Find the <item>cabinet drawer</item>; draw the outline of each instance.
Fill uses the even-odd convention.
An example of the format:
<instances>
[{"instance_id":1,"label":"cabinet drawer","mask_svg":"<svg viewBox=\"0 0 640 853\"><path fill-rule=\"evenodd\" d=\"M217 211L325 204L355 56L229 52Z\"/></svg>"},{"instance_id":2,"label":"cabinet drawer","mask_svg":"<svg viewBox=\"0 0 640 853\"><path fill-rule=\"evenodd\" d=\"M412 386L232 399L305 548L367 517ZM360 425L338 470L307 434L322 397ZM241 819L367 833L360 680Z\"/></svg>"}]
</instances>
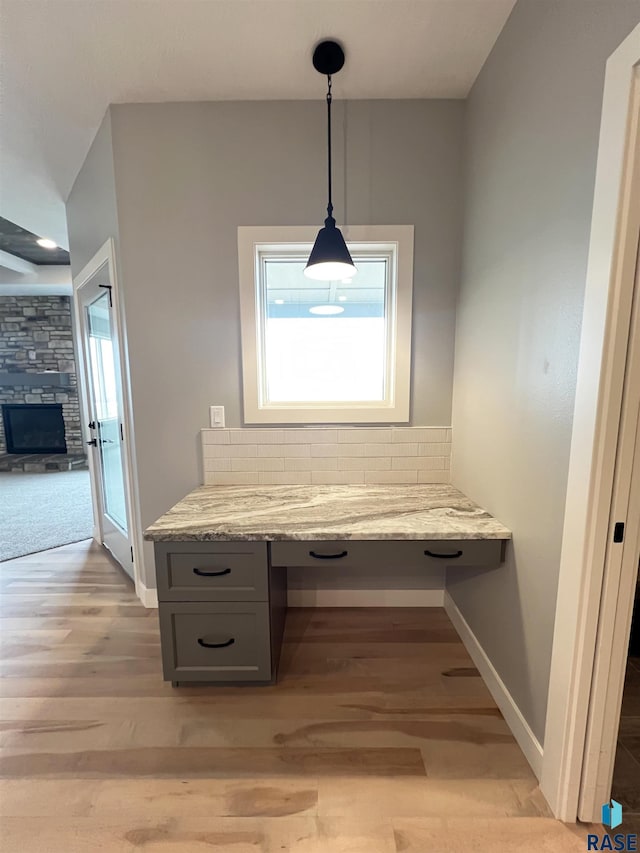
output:
<instances>
[{"instance_id":1,"label":"cabinet drawer","mask_svg":"<svg viewBox=\"0 0 640 853\"><path fill-rule=\"evenodd\" d=\"M162 641L164 679L175 681L269 681L271 677L271 661L269 607L267 603L226 603L222 605L188 603L160 604L159 613Z\"/></svg>"},{"instance_id":2,"label":"cabinet drawer","mask_svg":"<svg viewBox=\"0 0 640 853\"><path fill-rule=\"evenodd\" d=\"M157 543L155 552L158 595L159 601L268 601L268 564L266 543L231 543Z\"/></svg>"},{"instance_id":3,"label":"cabinet drawer","mask_svg":"<svg viewBox=\"0 0 640 853\"><path fill-rule=\"evenodd\" d=\"M328 570L355 567L378 567L392 569L396 566L404 568L430 567L487 567L500 565L502 558L502 540L407 540L351 541L314 541L306 542L296 541L274 542L271 546L271 561L274 566L302 567L309 566L326 566Z\"/></svg>"}]
</instances>

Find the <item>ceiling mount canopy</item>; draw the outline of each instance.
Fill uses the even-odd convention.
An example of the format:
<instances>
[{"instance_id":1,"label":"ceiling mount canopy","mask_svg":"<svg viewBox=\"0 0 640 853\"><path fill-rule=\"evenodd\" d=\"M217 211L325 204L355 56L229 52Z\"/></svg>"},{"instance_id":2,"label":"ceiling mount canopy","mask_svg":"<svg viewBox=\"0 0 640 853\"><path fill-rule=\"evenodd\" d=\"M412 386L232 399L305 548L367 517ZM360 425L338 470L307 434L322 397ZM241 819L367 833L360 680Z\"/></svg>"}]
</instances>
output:
<instances>
[{"instance_id":1,"label":"ceiling mount canopy","mask_svg":"<svg viewBox=\"0 0 640 853\"><path fill-rule=\"evenodd\" d=\"M344 65L345 59L344 50L338 42L331 40L326 40L319 43L315 48L312 59L313 65L316 71L323 75L330 76L339 72Z\"/></svg>"},{"instance_id":2,"label":"ceiling mount canopy","mask_svg":"<svg viewBox=\"0 0 640 853\"><path fill-rule=\"evenodd\" d=\"M332 40L324 40L317 45L313 54L313 66L320 73L327 76L328 87L326 96L327 108L328 176L328 194L327 217L324 222L324 226L318 234L304 271L307 277L317 280L339 280L352 277L357 272L342 234L333 217L332 190L332 155L331 132L332 75L340 71L344 64L345 54L340 44Z\"/></svg>"}]
</instances>

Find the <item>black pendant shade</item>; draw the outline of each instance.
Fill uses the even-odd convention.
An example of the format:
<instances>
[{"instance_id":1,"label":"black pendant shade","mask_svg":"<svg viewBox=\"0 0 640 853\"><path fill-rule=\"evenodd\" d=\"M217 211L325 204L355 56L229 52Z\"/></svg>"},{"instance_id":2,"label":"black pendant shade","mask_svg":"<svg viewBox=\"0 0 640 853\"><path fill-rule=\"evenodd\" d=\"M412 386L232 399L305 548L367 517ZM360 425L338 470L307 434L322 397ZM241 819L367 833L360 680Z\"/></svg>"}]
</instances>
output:
<instances>
[{"instance_id":1,"label":"black pendant shade","mask_svg":"<svg viewBox=\"0 0 640 853\"><path fill-rule=\"evenodd\" d=\"M324 41L317 46L313 55L313 65L319 73L326 74L328 78L327 107L328 173L328 196L327 217L322 228L318 234L304 271L305 275L311 279L328 281L339 280L352 277L357 272L342 234L333 217L332 190L331 106L332 102L331 85L331 76L342 68L344 61L344 53L340 45L333 41Z\"/></svg>"},{"instance_id":2,"label":"black pendant shade","mask_svg":"<svg viewBox=\"0 0 640 853\"><path fill-rule=\"evenodd\" d=\"M341 231L337 228L334 217L326 217L324 226L319 232L304 272L308 278L323 280L340 280L351 277L357 272Z\"/></svg>"}]
</instances>

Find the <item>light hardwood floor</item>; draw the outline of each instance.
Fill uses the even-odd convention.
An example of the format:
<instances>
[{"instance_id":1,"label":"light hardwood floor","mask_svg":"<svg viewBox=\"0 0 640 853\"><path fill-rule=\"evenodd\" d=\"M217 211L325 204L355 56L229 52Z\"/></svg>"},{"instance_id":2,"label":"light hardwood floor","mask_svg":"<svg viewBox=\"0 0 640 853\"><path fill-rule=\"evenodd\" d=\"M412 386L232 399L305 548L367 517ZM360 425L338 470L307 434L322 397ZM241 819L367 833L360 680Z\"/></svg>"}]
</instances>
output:
<instances>
[{"instance_id":1,"label":"light hardwood floor","mask_svg":"<svg viewBox=\"0 0 640 853\"><path fill-rule=\"evenodd\" d=\"M290 610L278 686L263 688L173 688L161 678L157 614L140 606L128 581L95 544L81 543L0 564L2 596L0 734L0 849L14 853L87 853L119 851L266 853L416 853L523 852L568 853L586 850L585 828L567 827L550 818L533 775L443 610L435 609Z\"/></svg>"}]
</instances>

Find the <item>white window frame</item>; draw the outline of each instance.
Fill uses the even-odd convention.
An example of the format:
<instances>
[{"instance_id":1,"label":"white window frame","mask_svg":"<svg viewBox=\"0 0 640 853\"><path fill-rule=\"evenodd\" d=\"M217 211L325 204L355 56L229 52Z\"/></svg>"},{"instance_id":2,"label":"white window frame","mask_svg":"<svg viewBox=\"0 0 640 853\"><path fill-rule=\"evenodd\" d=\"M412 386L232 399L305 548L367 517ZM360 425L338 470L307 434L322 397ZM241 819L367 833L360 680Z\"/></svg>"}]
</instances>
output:
<instances>
[{"instance_id":1,"label":"white window frame","mask_svg":"<svg viewBox=\"0 0 640 853\"><path fill-rule=\"evenodd\" d=\"M266 403L260 317L264 309L259 285L261 259L270 253L295 250L306 254L310 252L318 231L317 226L280 226L238 227L238 240L243 376L244 424L400 423L408 423L410 410L412 305L413 275L413 226L404 225L378 226L343 226L342 231L353 253L369 252L390 257L391 287L386 288L387 311L389 318L387 353L386 401L348 401Z\"/></svg>"}]
</instances>

